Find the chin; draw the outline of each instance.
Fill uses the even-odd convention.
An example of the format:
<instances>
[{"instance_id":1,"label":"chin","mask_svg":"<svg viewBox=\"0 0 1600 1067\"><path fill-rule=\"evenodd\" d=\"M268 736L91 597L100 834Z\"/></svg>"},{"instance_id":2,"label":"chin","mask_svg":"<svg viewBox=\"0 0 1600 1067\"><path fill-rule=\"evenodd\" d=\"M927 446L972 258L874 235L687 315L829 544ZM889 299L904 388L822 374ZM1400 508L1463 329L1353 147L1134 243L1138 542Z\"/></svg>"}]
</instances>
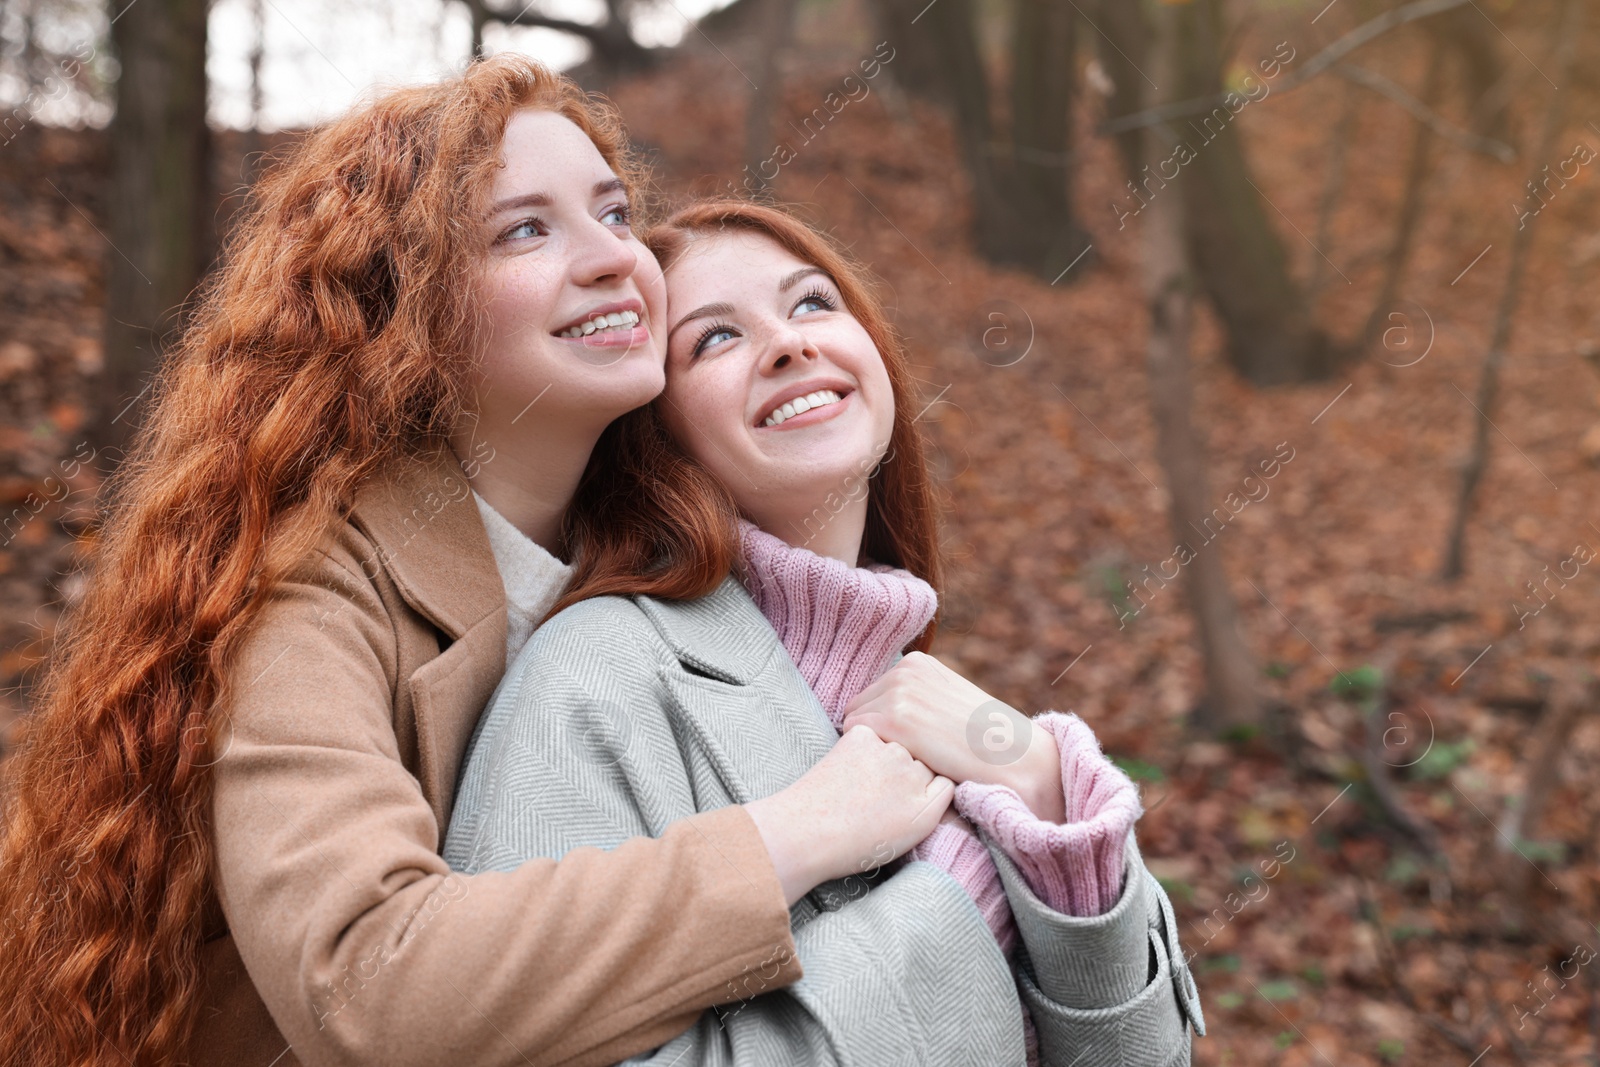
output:
<instances>
[{"instance_id":1,"label":"chin","mask_svg":"<svg viewBox=\"0 0 1600 1067\"><path fill-rule=\"evenodd\" d=\"M790 466L786 471L780 467L772 470L771 483L784 486L784 494L793 500L805 502L810 506L823 505L861 496L865 490L873 465L871 457L864 457L858 462L832 462L825 465Z\"/></svg>"},{"instance_id":2,"label":"chin","mask_svg":"<svg viewBox=\"0 0 1600 1067\"><path fill-rule=\"evenodd\" d=\"M590 383L589 392L598 398L604 397L619 414L647 405L660 396L665 387L665 376L662 368L641 363L636 369L615 368L622 373L603 381Z\"/></svg>"},{"instance_id":3,"label":"chin","mask_svg":"<svg viewBox=\"0 0 1600 1067\"><path fill-rule=\"evenodd\" d=\"M830 478L837 479L871 470L887 450L875 447L873 442L853 428L840 428L841 432L834 434L822 432L827 428L818 426L810 433L796 432L794 437L760 442L757 450L765 452L776 467L787 469L791 478L810 482Z\"/></svg>"}]
</instances>

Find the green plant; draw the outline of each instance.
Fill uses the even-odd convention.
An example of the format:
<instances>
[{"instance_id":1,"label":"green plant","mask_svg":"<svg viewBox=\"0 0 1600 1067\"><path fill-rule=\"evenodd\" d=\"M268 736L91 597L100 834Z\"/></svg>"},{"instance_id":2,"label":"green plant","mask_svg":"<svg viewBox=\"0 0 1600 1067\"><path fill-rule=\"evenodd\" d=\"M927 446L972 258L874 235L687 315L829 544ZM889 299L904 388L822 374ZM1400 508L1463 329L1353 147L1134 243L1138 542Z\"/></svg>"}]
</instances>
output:
<instances>
[{"instance_id":1,"label":"green plant","mask_svg":"<svg viewBox=\"0 0 1600 1067\"><path fill-rule=\"evenodd\" d=\"M1383 676L1379 669L1369 664L1351 671L1341 672L1330 682L1330 690L1336 695L1344 698L1358 700L1370 699L1382 690Z\"/></svg>"},{"instance_id":2,"label":"green plant","mask_svg":"<svg viewBox=\"0 0 1600 1067\"><path fill-rule=\"evenodd\" d=\"M1157 876L1158 882L1171 898L1181 898L1181 903L1186 904L1192 903L1194 896L1194 888L1184 880Z\"/></svg>"},{"instance_id":3,"label":"green plant","mask_svg":"<svg viewBox=\"0 0 1600 1067\"><path fill-rule=\"evenodd\" d=\"M1111 756L1111 762L1126 773L1131 778L1136 781L1143 781L1160 782L1165 780L1164 772L1158 767L1134 757Z\"/></svg>"},{"instance_id":4,"label":"green plant","mask_svg":"<svg viewBox=\"0 0 1600 1067\"><path fill-rule=\"evenodd\" d=\"M1416 880L1425 870L1424 864L1411 852L1403 852L1393 858L1385 871L1385 881L1400 885L1406 885Z\"/></svg>"},{"instance_id":5,"label":"green plant","mask_svg":"<svg viewBox=\"0 0 1600 1067\"><path fill-rule=\"evenodd\" d=\"M1264 982L1258 987L1262 996L1269 1001L1274 1002L1297 999L1299 995L1298 986L1291 980L1279 979Z\"/></svg>"},{"instance_id":6,"label":"green plant","mask_svg":"<svg viewBox=\"0 0 1600 1067\"><path fill-rule=\"evenodd\" d=\"M1544 862L1559 865L1565 862L1567 847L1566 843L1558 840L1545 841L1526 839L1516 841L1517 852L1532 862Z\"/></svg>"},{"instance_id":7,"label":"green plant","mask_svg":"<svg viewBox=\"0 0 1600 1067\"><path fill-rule=\"evenodd\" d=\"M1414 777L1426 780L1438 780L1444 778L1464 763L1476 746L1472 738L1465 738L1455 743L1436 743L1419 759L1410 768L1410 773Z\"/></svg>"}]
</instances>

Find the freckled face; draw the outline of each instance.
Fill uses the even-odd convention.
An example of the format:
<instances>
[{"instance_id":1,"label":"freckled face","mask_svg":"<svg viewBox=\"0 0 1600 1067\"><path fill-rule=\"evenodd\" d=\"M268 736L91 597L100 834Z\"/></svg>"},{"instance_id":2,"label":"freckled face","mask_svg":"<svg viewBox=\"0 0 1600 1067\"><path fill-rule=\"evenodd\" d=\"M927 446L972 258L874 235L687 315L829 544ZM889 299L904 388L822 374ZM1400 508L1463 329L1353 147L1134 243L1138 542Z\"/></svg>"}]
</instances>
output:
<instances>
[{"instance_id":1,"label":"freckled face","mask_svg":"<svg viewBox=\"0 0 1600 1067\"><path fill-rule=\"evenodd\" d=\"M553 112L530 109L517 112L507 124L501 149L502 165L490 192L490 213L484 224L486 258L480 284L491 333L482 355L477 390L482 432L508 428L539 397L539 421L601 426L658 395L664 383L665 288L653 255L632 234L627 193L594 144L574 122Z\"/></svg>"},{"instance_id":2,"label":"freckled face","mask_svg":"<svg viewBox=\"0 0 1600 1067\"><path fill-rule=\"evenodd\" d=\"M835 282L817 267L798 258L764 235L741 230L696 238L667 274L668 309L673 324L668 343L667 385L660 404L665 423L680 443L730 489L744 514L752 516L821 504L829 493L842 493L884 453L893 427L894 405L887 371L872 338L845 306Z\"/></svg>"}]
</instances>

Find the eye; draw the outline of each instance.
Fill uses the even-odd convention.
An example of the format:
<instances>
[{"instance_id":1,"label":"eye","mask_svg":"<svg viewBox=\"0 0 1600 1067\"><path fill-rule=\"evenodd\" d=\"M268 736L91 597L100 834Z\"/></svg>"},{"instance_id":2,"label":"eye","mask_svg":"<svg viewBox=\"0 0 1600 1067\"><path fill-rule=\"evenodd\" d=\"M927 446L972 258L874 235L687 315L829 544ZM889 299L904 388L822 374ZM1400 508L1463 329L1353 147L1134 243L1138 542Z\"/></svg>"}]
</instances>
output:
<instances>
[{"instance_id":1,"label":"eye","mask_svg":"<svg viewBox=\"0 0 1600 1067\"><path fill-rule=\"evenodd\" d=\"M691 350L691 357L700 355L707 347L738 336L736 331L730 326L720 323L712 323L703 328L699 334Z\"/></svg>"},{"instance_id":2,"label":"eye","mask_svg":"<svg viewBox=\"0 0 1600 1067\"><path fill-rule=\"evenodd\" d=\"M536 216L517 221L496 239L497 244L539 236L547 236L548 232L544 222Z\"/></svg>"},{"instance_id":3,"label":"eye","mask_svg":"<svg viewBox=\"0 0 1600 1067\"><path fill-rule=\"evenodd\" d=\"M826 310L835 310L837 305L831 295L818 286L807 292L796 304L793 313L799 313L803 311Z\"/></svg>"},{"instance_id":4,"label":"eye","mask_svg":"<svg viewBox=\"0 0 1600 1067\"><path fill-rule=\"evenodd\" d=\"M603 223L612 226L631 227L632 215L631 208L626 204L618 204L606 209L600 218Z\"/></svg>"}]
</instances>

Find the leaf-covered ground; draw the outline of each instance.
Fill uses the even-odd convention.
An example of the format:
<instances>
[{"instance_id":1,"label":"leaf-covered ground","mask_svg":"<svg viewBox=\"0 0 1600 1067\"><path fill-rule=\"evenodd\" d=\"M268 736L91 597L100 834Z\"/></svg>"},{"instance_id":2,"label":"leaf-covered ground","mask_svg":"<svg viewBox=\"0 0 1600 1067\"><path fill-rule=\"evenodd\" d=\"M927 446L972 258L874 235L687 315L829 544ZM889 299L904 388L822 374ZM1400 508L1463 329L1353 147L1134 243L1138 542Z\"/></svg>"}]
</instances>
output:
<instances>
[{"instance_id":1,"label":"leaf-covered ground","mask_svg":"<svg viewBox=\"0 0 1600 1067\"><path fill-rule=\"evenodd\" d=\"M1600 473L1590 461L1600 384L1588 354L1600 347L1600 233L1592 166L1559 190L1536 218L1526 283L1495 408L1491 458L1469 529L1467 576L1449 585L1436 578L1474 418L1475 393L1544 105L1553 5L1492 11L1521 52L1509 50L1517 162L1508 165L1439 145L1404 296L1415 303L1392 341L1326 382L1263 391L1246 386L1227 368L1216 324L1201 313L1194 357L1196 407L1218 508L1264 460L1280 461L1204 551L1221 553L1266 693L1282 705L1300 745L1289 760L1259 741L1195 741L1183 721L1202 685L1182 584L1151 581L1140 605L1124 585L1158 571L1174 552L1146 387L1137 217L1121 229L1112 204L1128 202L1111 144L1083 135L1103 106L1092 93L1081 103L1079 201L1095 250L1056 284L985 265L969 252L967 192L949 127L880 78L809 140L779 121L794 154L774 189L840 237L877 273L912 350L946 503L949 585L937 653L1016 707L1077 711L1144 787L1141 849L1176 901L1211 1029L1194 1047L1199 1064L1591 1063L1596 1051L1597 862L1599 727L1584 715L1567 742L1545 818L1517 854L1498 828L1524 789L1524 764L1554 679L1595 666L1600 640L1595 568L1547 583L1580 546L1600 552ZM0 502L26 515L79 447L83 386L98 365L104 241L98 233L103 146L98 135L46 131L0 149ZM1329 76L1251 105L1236 121L1299 278L1324 272L1318 321L1343 342L1362 337L1393 228L1413 120L1375 95L1360 98L1346 181L1327 242L1311 247L1334 131L1351 87ZM721 189L742 163L746 51L694 43L671 65L614 93L671 195ZM70 538L96 483L90 462L65 497L0 534L4 716L20 713L80 552ZM849 5L807 6L784 68L786 120L810 113L878 43ZM1288 39L1302 62L1358 17L1289 6L1248 20L1238 54L1246 61ZM1380 762L1411 817L1440 843L1436 862L1378 801L1361 762L1368 714L1379 716ZM1358 54L1362 63L1417 92L1425 50L1405 29ZM1578 142L1600 149L1600 98L1581 77L1571 88L1558 165ZM1577 69L1592 69L1600 27L1592 27Z\"/></svg>"}]
</instances>

